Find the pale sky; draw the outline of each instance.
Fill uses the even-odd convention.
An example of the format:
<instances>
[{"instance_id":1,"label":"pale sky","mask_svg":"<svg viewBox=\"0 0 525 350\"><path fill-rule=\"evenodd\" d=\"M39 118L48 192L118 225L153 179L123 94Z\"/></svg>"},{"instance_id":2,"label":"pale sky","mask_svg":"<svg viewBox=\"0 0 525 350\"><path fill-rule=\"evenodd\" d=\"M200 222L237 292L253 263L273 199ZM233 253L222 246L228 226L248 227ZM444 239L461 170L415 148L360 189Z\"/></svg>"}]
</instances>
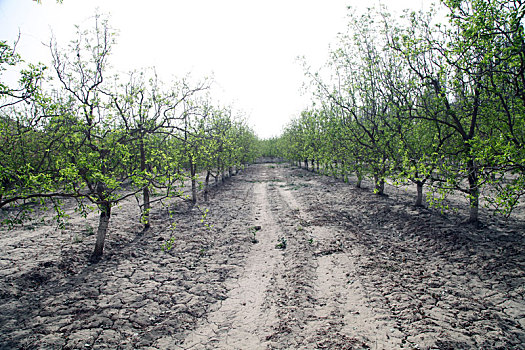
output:
<instances>
[{"instance_id":1,"label":"pale sky","mask_svg":"<svg viewBox=\"0 0 525 350\"><path fill-rule=\"evenodd\" d=\"M286 123L310 105L308 94L301 96L301 87L305 80L302 66L295 58L305 56L308 64L315 68L324 64L328 57L329 45L336 43L337 33L346 31L348 5L358 10L378 3L378 1L356 0L151 0L66 0L57 5L55 0L42 0L42 5L30 0L0 0L0 40L6 40L11 44L20 30L21 37L17 52L28 62L42 62L50 66L50 53L43 43L48 43L53 31L60 46L65 47L73 37L75 23L85 28L92 25L94 12L110 15L110 25L119 31L114 53L110 60L115 69L124 73L131 70L154 66L164 82L169 82L174 77L181 77L190 72L194 78L213 75L216 84L212 93L223 105L230 105L246 114L249 124L261 138L278 136ZM418 10L429 5L430 0L392 0L383 2L396 12L406 8Z\"/></svg>"}]
</instances>

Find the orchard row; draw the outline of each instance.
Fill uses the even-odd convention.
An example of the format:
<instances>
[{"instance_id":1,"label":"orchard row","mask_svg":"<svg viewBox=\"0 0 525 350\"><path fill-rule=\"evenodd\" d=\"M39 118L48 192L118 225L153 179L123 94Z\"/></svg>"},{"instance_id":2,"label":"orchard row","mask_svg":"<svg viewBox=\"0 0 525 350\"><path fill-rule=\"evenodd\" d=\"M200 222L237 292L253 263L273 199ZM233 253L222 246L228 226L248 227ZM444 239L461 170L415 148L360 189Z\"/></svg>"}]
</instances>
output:
<instances>
[{"instance_id":1,"label":"orchard row","mask_svg":"<svg viewBox=\"0 0 525 350\"><path fill-rule=\"evenodd\" d=\"M423 205L423 188L427 185L429 201L438 206L451 191L464 193L470 204L470 222L478 222L480 203L490 206L498 213L509 215L525 191L525 40L523 24L524 4L520 1L446 0L440 7L427 12L407 12L398 19L384 11L369 10L365 15L350 17L348 34L341 35L338 46L333 49L325 71L314 72L306 69L315 96L313 105L288 125L281 137L266 142L266 153L283 157L306 167L328 170L336 175L345 177L350 173L356 175L359 183L365 177L373 178L376 193L383 194L385 178L400 183L413 183L417 188L416 205ZM449 18L439 23L436 18Z\"/></svg>"},{"instance_id":2,"label":"orchard row","mask_svg":"<svg viewBox=\"0 0 525 350\"><path fill-rule=\"evenodd\" d=\"M52 206L55 210L59 219L65 215L61 205L65 198L76 198L80 212L85 214L91 208L98 209L100 216L93 257L98 259L102 254L112 207L127 197L135 196L140 200L141 222L149 228L149 214L152 202L177 197L196 203L200 174L205 174L205 198L207 196L210 179L228 176L256 158L256 137L241 118L234 116L231 108L214 105L209 93L210 81L205 80L193 84L187 77L165 86L152 70L136 71L123 76L109 77L108 62L114 42L114 35L106 21L97 16L94 30L78 31L77 39L64 50L54 41L50 45L53 62L52 74L42 65L32 65L21 71L19 85L15 87L0 84L0 207L10 214L4 217L4 225L20 223L36 207ZM22 60L6 42L0 42L0 69L17 68ZM191 195L186 197L182 190L185 182L191 183Z\"/></svg>"}]
</instances>

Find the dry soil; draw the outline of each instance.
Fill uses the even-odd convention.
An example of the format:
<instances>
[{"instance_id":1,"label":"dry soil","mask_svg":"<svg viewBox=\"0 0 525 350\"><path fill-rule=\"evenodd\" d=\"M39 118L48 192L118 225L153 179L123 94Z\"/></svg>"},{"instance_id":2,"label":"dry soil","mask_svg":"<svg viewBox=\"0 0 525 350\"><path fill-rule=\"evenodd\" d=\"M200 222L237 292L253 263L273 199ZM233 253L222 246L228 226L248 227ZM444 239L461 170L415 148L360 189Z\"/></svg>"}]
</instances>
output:
<instances>
[{"instance_id":1,"label":"dry soil","mask_svg":"<svg viewBox=\"0 0 525 350\"><path fill-rule=\"evenodd\" d=\"M144 234L138 220L137 204L130 200L115 208L103 259L95 264L89 264L89 255L94 244L95 213L84 219L73 214L65 228L43 223L0 233L0 349L525 349L525 282L524 221L515 219L505 222L490 219L481 229L463 224L461 216L443 215L429 209L412 207L410 195L376 196L368 189L359 189L331 178L281 164L258 164L250 167L214 190L208 203L202 203L201 209L208 208L207 227L201 222L201 212L181 202L174 202L168 208L154 207L152 214L152 228ZM172 236L173 249L164 252L160 246Z\"/></svg>"}]
</instances>

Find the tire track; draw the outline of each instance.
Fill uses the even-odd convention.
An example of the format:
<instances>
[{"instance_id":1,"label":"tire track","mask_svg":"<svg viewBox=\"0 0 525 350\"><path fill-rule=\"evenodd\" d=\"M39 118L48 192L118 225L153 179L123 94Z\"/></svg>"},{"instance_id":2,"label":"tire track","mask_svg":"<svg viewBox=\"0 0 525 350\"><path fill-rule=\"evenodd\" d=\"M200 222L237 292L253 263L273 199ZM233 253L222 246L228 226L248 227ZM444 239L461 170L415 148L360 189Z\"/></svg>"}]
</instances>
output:
<instances>
[{"instance_id":1,"label":"tire track","mask_svg":"<svg viewBox=\"0 0 525 350\"><path fill-rule=\"evenodd\" d=\"M313 248L310 243L310 236L302 225L301 208L289 191L283 188L289 183L285 185L275 186L270 190L270 201L272 209L284 234L281 238L285 240L287 246L283 250L283 259L275 270L271 280L271 288L268 302L273 304L278 311L279 320L273 327L273 332L267 337L270 341L269 348L274 349L292 349L300 347L305 338L302 332L308 319L314 318L314 309L316 302L314 295L314 289L315 263L313 257ZM282 176L282 169L278 175Z\"/></svg>"},{"instance_id":2,"label":"tire track","mask_svg":"<svg viewBox=\"0 0 525 350\"><path fill-rule=\"evenodd\" d=\"M268 197L269 175L264 171L261 175L263 182L254 183L253 190L256 217L252 228L247 228L247 235L254 232L257 243L253 245L241 274L237 280L229 281L228 286L229 292L226 299L221 302L217 310L209 314L205 321L200 324L198 328L189 335L181 348L186 349L261 349L266 347L266 335L270 330L270 325L277 323L277 313L272 304L267 302L267 289L275 269L282 259L282 252L275 249L275 242L282 233L271 210Z\"/></svg>"},{"instance_id":3,"label":"tire track","mask_svg":"<svg viewBox=\"0 0 525 350\"><path fill-rule=\"evenodd\" d=\"M290 217L296 223L294 229L290 230L291 236L296 242L295 250L290 256L289 267L292 273L286 274L284 278L294 276L285 281L287 285L303 287L304 295L298 298L301 302L280 320L284 324L295 324L297 329L287 338L282 336L276 348L319 349L330 348L347 349L358 348L391 349L400 347L400 339L392 335L391 331L393 326L383 309L378 313L370 307L367 296L356 269L356 261L350 248L345 244L343 233L337 226L319 226L309 225L312 219L308 213L309 203L302 203L294 194L294 190L297 186L297 181L288 179L288 187L278 187L278 195L284 203L283 207L289 208L291 214L282 213L284 217ZM292 222L283 222L284 226L293 227ZM299 182L302 187L307 187L309 183Z\"/></svg>"}]
</instances>

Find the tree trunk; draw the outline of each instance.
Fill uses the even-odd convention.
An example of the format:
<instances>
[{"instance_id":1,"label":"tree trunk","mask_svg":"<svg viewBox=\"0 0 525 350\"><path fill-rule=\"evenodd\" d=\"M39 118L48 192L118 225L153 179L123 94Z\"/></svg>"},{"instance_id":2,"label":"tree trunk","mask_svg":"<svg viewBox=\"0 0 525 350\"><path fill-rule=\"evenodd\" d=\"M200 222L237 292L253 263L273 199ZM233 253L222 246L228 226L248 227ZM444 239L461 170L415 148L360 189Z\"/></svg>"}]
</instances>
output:
<instances>
[{"instance_id":1,"label":"tree trunk","mask_svg":"<svg viewBox=\"0 0 525 350\"><path fill-rule=\"evenodd\" d=\"M479 223L479 195L478 178L478 174L477 169L475 165L474 160L469 160L467 164L468 173L469 193L469 202L470 206L469 221L471 223Z\"/></svg>"},{"instance_id":2,"label":"tree trunk","mask_svg":"<svg viewBox=\"0 0 525 350\"><path fill-rule=\"evenodd\" d=\"M150 229L149 217L150 207L151 209L149 188L147 185L143 190L143 207L141 221L144 225L144 230ZM140 158L140 168L143 173L146 169L146 158L144 146L144 136L142 133L139 144Z\"/></svg>"},{"instance_id":3,"label":"tree trunk","mask_svg":"<svg viewBox=\"0 0 525 350\"><path fill-rule=\"evenodd\" d=\"M108 226L111 214L111 203L107 201L99 205L100 214L95 246L94 252L93 253L91 259L95 261L101 257L103 253L104 244Z\"/></svg>"},{"instance_id":4,"label":"tree trunk","mask_svg":"<svg viewBox=\"0 0 525 350\"><path fill-rule=\"evenodd\" d=\"M190 164L191 183L192 197L192 203L194 206L197 202L197 190L196 171L196 165L194 164Z\"/></svg>"},{"instance_id":5,"label":"tree trunk","mask_svg":"<svg viewBox=\"0 0 525 350\"><path fill-rule=\"evenodd\" d=\"M151 209L150 198L150 193L149 188L147 185L143 190L143 207L142 220L141 220L144 224L144 230L148 230L150 228L150 224L149 215Z\"/></svg>"},{"instance_id":6,"label":"tree trunk","mask_svg":"<svg viewBox=\"0 0 525 350\"><path fill-rule=\"evenodd\" d=\"M206 175L205 182L204 197L204 199L207 203L208 199L209 185L209 180L211 172L208 170Z\"/></svg>"},{"instance_id":7,"label":"tree trunk","mask_svg":"<svg viewBox=\"0 0 525 350\"><path fill-rule=\"evenodd\" d=\"M420 207L424 206L423 205L422 203L423 197L423 185L424 185L422 181L418 181L416 182L417 192L417 196L415 204L415 206Z\"/></svg>"},{"instance_id":8,"label":"tree trunk","mask_svg":"<svg viewBox=\"0 0 525 350\"><path fill-rule=\"evenodd\" d=\"M362 173L358 170L356 171L357 181L356 186L357 188L361 188L361 186L363 178Z\"/></svg>"},{"instance_id":9,"label":"tree trunk","mask_svg":"<svg viewBox=\"0 0 525 350\"><path fill-rule=\"evenodd\" d=\"M471 193L470 204L469 222L475 224L479 222L479 193L477 193L475 198Z\"/></svg>"},{"instance_id":10,"label":"tree trunk","mask_svg":"<svg viewBox=\"0 0 525 350\"><path fill-rule=\"evenodd\" d=\"M384 193L384 179L379 177L379 175L375 174L374 173L375 191L374 189L375 194L379 195L383 195Z\"/></svg>"},{"instance_id":11,"label":"tree trunk","mask_svg":"<svg viewBox=\"0 0 525 350\"><path fill-rule=\"evenodd\" d=\"M304 161L305 169L308 170L308 159L305 159Z\"/></svg>"}]
</instances>

